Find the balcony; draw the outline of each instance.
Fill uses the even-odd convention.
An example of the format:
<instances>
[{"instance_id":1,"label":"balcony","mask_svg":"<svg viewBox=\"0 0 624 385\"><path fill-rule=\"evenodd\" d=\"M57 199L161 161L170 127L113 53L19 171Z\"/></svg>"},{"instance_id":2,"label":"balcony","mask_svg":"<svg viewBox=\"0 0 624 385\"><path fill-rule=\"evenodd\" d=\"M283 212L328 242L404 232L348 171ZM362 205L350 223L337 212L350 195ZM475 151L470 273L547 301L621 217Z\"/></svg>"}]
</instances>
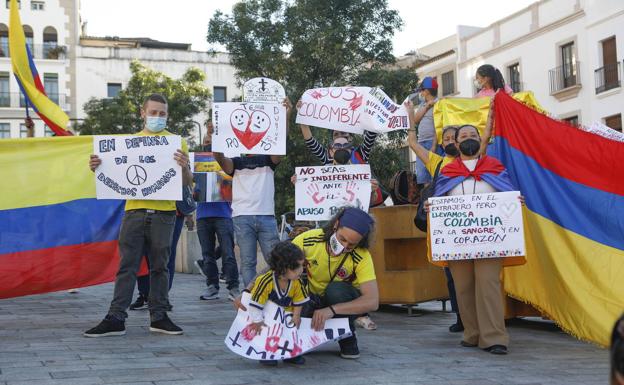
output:
<instances>
[{"instance_id":1,"label":"balcony","mask_svg":"<svg viewBox=\"0 0 624 385\"><path fill-rule=\"evenodd\" d=\"M550 70L549 71L550 95L555 97L560 101L566 100L575 97L579 92L581 87L580 70L580 62L573 62L568 65L563 65Z\"/></svg>"},{"instance_id":2,"label":"balcony","mask_svg":"<svg viewBox=\"0 0 624 385\"><path fill-rule=\"evenodd\" d=\"M25 101L22 93L0 93L0 108L12 108L14 109L25 108ZM66 103L66 94L51 94L47 96L52 100L52 101L60 106L64 111L68 110Z\"/></svg>"},{"instance_id":3,"label":"balcony","mask_svg":"<svg viewBox=\"0 0 624 385\"><path fill-rule=\"evenodd\" d=\"M620 75L620 62L608 64L600 68L595 70L595 88L596 94L598 94L621 86Z\"/></svg>"},{"instance_id":4,"label":"balcony","mask_svg":"<svg viewBox=\"0 0 624 385\"><path fill-rule=\"evenodd\" d=\"M31 52L33 55L34 59L59 60L65 60L67 52L67 47L54 44L36 44L34 45L30 45ZM10 57L9 48L7 43L2 43L0 46L0 58L6 58Z\"/></svg>"}]
</instances>

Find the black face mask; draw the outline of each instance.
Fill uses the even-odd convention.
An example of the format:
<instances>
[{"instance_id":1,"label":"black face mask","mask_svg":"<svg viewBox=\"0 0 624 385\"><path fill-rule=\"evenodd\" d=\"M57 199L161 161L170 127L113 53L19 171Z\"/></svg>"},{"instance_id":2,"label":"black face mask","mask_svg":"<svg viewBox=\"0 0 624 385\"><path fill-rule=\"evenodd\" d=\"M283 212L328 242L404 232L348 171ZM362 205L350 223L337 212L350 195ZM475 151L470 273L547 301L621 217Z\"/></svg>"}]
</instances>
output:
<instances>
[{"instance_id":1,"label":"black face mask","mask_svg":"<svg viewBox=\"0 0 624 385\"><path fill-rule=\"evenodd\" d=\"M450 143L444 147L444 150L445 154L451 156L456 157L459 153L457 148L455 144L454 143Z\"/></svg>"},{"instance_id":2,"label":"black face mask","mask_svg":"<svg viewBox=\"0 0 624 385\"><path fill-rule=\"evenodd\" d=\"M474 139L467 139L465 140L459 144L459 150L463 155L468 156L473 156L477 154L479 152L481 144L478 140Z\"/></svg>"},{"instance_id":3,"label":"black face mask","mask_svg":"<svg viewBox=\"0 0 624 385\"><path fill-rule=\"evenodd\" d=\"M341 149L337 149L334 153L333 159L336 164L348 164L351 158L351 153L349 150Z\"/></svg>"}]
</instances>

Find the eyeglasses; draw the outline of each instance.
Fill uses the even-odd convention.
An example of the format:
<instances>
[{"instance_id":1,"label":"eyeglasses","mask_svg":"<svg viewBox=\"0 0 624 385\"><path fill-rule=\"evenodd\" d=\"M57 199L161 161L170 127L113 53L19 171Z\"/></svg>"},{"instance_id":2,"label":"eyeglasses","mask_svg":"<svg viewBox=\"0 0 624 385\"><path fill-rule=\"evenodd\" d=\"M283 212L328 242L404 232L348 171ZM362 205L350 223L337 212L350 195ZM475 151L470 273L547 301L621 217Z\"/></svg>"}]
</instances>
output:
<instances>
[{"instance_id":1,"label":"eyeglasses","mask_svg":"<svg viewBox=\"0 0 624 385\"><path fill-rule=\"evenodd\" d=\"M348 149L352 148L352 144L350 143L333 143L332 146L333 149Z\"/></svg>"}]
</instances>

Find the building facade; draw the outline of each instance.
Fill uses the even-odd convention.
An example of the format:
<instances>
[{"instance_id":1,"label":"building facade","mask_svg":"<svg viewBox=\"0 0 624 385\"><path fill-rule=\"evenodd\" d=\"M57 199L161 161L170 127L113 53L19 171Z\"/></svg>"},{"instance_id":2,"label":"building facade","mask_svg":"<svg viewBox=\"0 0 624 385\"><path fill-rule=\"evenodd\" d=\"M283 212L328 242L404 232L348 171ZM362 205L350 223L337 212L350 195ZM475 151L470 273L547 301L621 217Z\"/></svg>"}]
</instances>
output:
<instances>
[{"instance_id":1,"label":"building facade","mask_svg":"<svg viewBox=\"0 0 624 385\"><path fill-rule=\"evenodd\" d=\"M78 0L20 0L20 13L27 41L33 54L35 63L48 96L59 105L69 115L72 126L85 118L83 106L91 98L114 97L128 82L131 76L129 67L131 60L139 60L147 66L174 78L179 78L190 67L198 68L206 73L206 86L212 91L214 102L228 101L241 96L242 92L236 81L234 67L229 64L228 53L211 54L204 52L192 51L190 44L160 42L145 38L89 37L82 26ZM25 137L27 131L24 125L25 107L18 85L12 74L8 46L9 1L5 0L0 3L0 138L12 138ZM35 126L35 137L53 135L50 129L31 111ZM192 119L200 124L206 119L202 113Z\"/></svg>"}]
</instances>

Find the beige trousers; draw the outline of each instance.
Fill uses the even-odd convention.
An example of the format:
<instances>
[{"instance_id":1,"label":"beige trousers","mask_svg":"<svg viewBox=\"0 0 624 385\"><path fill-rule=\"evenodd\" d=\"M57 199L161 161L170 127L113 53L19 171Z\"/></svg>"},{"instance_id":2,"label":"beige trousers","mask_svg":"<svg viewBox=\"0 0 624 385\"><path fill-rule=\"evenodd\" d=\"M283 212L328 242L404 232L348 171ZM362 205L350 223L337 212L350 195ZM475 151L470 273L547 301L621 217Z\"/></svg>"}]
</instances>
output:
<instances>
[{"instance_id":1,"label":"beige trousers","mask_svg":"<svg viewBox=\"0 0 624 385\"><path fill-rule=\"evenodd\" d=\"M454 281L459 311L464 327L463 340L468 343L477 345L481 348L487 348L494 345L500 345L509 346L509 337L505 328L503 294L502 296L500 276L503 261L499 258L484 259L456 261L449 261L449 265Z\"/></svg>"}]
</instances>

